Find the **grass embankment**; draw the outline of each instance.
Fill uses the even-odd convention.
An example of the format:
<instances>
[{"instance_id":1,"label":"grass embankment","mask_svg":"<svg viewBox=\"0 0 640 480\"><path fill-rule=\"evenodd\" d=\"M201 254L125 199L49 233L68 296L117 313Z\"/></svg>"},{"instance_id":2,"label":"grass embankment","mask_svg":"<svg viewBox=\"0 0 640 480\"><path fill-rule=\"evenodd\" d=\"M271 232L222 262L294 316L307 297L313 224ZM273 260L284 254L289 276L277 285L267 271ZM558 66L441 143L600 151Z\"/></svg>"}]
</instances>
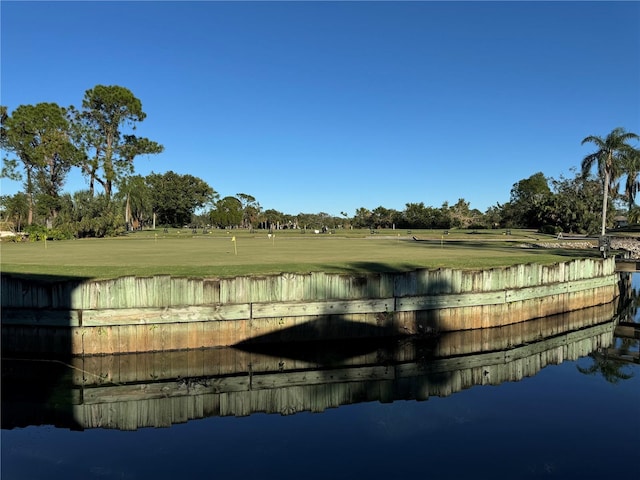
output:
<instances>
[{"instance_id":1,"label":"grass embankment","mask_svg":"<svg viewBox=\"0 0 640 480\"><path fill-rule=\"evenodd\" d=\"M525 230L513 230L509 236L504 230L480 231L453 230L446 234L441 230L381 230L373 234L368 230L339 230L333 234L315 234L311 231L278 231L270 239L266 231L233 231L215 230L208 234L198 230L195 234L189 229L172 229L167 232L159 230L136 232L115 238L40 242L1 243L1 273L57 278L110 278L129 275L146 276L161 274L196 277L218 277L254 274L301 273L313 271L358 273L408 271L420 268L436 268L479 269L534 262L548 264L579 257L598 256L596 249L550 249L530 248L531 243L550 241L556 238Z\"/></svg>"}]
</instances>

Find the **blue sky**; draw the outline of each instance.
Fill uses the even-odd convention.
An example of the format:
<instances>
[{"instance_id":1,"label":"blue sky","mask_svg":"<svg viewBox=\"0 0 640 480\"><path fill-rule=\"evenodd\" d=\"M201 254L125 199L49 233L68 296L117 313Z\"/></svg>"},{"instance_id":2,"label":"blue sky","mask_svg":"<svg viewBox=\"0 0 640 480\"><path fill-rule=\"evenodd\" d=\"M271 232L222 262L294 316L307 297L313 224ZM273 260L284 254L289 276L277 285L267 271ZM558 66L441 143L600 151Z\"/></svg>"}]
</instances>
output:
<instances>
[{"instance_id":1,"label":"blue sky","mask_svg":"<svg viewBox=\"0 0 640 480\"><path fill-rule=\"evenodd\" d=\"M580 143L586 135L605 135L618 126L640 134L640 2L57 2L1 2L1 72L0 102L12 112L18 105L45 102L80 106L85 91L99 84L127 86L142 102L147 117L136 132L165 145L163 154L138 158L135 163L137 174L172 171L201 177L221 195L252 194L264 208L290 213L354 214L356 209L383 207L404 210L406 203L421 202L434 207L463 198L480 211L508 200L513 184L540 171L549 177L568 176L594 148ZM78 172L69 175L67 192L88 188ZM2 194L14 194L21 185L2 179Z\"/></svg>"}]
</instances>

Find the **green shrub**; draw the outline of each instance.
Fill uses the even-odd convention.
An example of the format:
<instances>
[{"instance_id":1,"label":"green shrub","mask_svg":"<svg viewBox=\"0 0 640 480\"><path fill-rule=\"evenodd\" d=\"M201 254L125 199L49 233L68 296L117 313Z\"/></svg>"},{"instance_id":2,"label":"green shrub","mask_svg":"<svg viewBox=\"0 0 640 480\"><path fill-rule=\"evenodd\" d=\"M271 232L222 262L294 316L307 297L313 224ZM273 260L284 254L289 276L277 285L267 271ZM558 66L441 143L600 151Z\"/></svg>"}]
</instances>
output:
<instances>
[{"instance_id":1,"label":"green shrub","mask_svg":"<svg viewBox=\"0 0 640 480\"><path fill-rule=\"evenodd\" d=\"M46 239L48 234L47 228L41 225L32 224L24 228L24 232L28 237L31 242L40 241Z\"/></svg>"},{"instance_id":2,"label":"green shrub","mask_svg":"<svg viewBox=\"0 0 640 480\"><path fill-rule=\"evenodd\" d=\"M472 223L466 228L468 229L475 230L479 230L488 229L488 227L486 224L476 223Z\"/></svg>"},{"instance_id":3,"label":"green shrub","mask_svg":"<svg viewBox=\"0 0 640 480\"><path fill-rule=\"evenodd\" d=\"M558 226L548 225L548 224L540 227L538 231L539 231L539 233L545 234L556 235L562 232L562 228Z\"/></svg>"},{"instance_id":4,"label":"green shrub","mask_svg":"<svg viewBox=\"0 0 640 480\"><path fill-rule=\"evenodd\" d=\"M48 233L48 239L55 240L66 240L74 238L74 230L70 225L66 224L49 230Z\"/></svg>"}]
</instances>

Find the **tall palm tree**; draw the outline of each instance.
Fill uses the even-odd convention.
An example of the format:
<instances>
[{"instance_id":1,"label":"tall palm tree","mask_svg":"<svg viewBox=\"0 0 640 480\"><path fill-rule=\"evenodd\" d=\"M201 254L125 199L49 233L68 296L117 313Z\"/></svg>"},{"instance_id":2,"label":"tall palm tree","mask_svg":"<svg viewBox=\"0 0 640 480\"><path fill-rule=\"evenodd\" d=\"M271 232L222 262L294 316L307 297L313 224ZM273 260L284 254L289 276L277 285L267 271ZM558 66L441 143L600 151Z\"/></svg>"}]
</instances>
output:
<instances>
[{"instance_id":1,"label":"tall palm tree","mask_svg":"<svg viewBox=\"0 0 640 480\"><path fill-rule=\"evenodd\" d=\"M640 138L637 134L625 131L626 130L620 127L614 129L604 138L597 136L589 136L582 140L581 144L589 143L593 143L597 146L597 151L586 156L582 162L582 170L585 175L590 171L594 164L597 164L598 171L603 183L602 227L601 234L603 237L606 233L606 216L608 195L610 186L620 176L619 161L620 154L628 149L632 148L627 142L632 139L638 139Z\"/></svg>"},{"instance_id":2,"label":"tall palm tree","mask_svg":"<svg viewBox=\"0 0 640 480\"><path fill-rule=\"evenodd\" d=\"M621 167L623 172L626 176L624 195L628 204L628 211L630 214L635 202L635 198L638 192L640 185L638 178L640 174L640 150L633 148L629 148L622 152L621 159Z\"/></svg>"}]
</instances>

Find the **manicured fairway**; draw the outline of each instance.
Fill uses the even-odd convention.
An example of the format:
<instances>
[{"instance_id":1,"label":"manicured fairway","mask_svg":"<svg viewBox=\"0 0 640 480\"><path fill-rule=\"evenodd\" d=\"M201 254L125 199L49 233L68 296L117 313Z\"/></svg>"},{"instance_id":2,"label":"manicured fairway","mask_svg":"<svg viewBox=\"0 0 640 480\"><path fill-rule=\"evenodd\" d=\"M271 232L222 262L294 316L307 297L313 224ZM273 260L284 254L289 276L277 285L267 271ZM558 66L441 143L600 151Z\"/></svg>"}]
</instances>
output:
<instances>
[{"instance_id":1,"label":"manicured fairway","mask_svg":"<svg viewBox=\"0 0 640 480\"><path fill-rule=\"evenodd\" d=\"M442 233L389 235L324 235L284 233L269 238L266 232L251 233L239 231L232 233L217 231L211 235L182 230L167 233L142 232L114 238L40 242L2 243L0 247L2 273L98 278L137 275L170 274L180 276L212 277L254 274L319 271L332 272L365 272L406 271L418 268L438 268L445 267L471 269L535 262L550 263L568 260L577 256L595 256L597 252L590 250L555 250L526 247L526 243L515 238L506 241L498 235L445 237Z\"/></svg>"}]
</instances>

